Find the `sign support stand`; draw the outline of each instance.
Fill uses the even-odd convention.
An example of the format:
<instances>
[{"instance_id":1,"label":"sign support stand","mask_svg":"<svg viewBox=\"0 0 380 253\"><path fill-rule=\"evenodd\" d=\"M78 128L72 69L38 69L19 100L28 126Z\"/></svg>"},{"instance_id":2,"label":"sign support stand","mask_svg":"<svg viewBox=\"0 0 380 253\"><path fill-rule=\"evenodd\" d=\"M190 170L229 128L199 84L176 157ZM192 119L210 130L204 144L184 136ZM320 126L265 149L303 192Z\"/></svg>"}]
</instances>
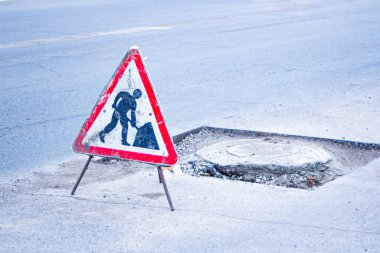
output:
<instances>
[{"instance_id":1,"label":"sign support stand","mask_svg":"<svg viewBox=\"0 0 380 253\"><path fill-rule=\"evenodd\" d=\"M92 155L89 155L89 157L79 177L77 180L77 181L73 189L72 190L71 195L75 195L74 194L78 186L81 181L81 180L87 169L89 164L93 157Z\"/></svg>"},{"instance_id":2,"label":"sign support stand","mask_svg":"<svg viewBox=\"0 0 380 253\"><path fill-rule=\"evenodd\" d=\"M170 194L167 187L163 172L161 166L159 166L157 167L159 179L159 183L162 183L164 188L165 193L170 207L171 211L174 211L174 207L172 202ZM78 179L77 180L75 185L73 189L72 190L71 195L74 195L75 192L85 173L93 157L92 155L89 155L89 157Z\"/></svg>"},{"instance_id":3,"label":"sign support stand","mask_svg":"<svg viewBox=\"0 0 380 253\"><path fill-rule=\"evenodd\" d=\"M70 195L74 195L91 161L94 156L106 157L137 161L156 165L158 170L159 183L163 185L167 199L169 203L171 211L175 211L173 205L164 177L163 168L175 165L178 160L178 156L173 142L167 128L156 96L152 85L147 74L141 54L136 47L131 47L112 77L104 89L92 111L90 116L83 125L73 145L74 152L85 154L89 156L87 161ZM136 132L128 133L129 124L132 128L136 128ZM120 122L121 128L117 127Z\"/></svg>"},{"instance_id":4,"label":"sign support stand","mask_svg":"<svg viewBox=\"0 0 380 253\"><path fill-rule=\"evenodd\" d=\"M164 188L165 193L171 209L171 211L174 211L174 207L168 190L165 180L164 175L160 166L158 166L158 171L160 183L162 183Z\"/></svg>"},{"instance_id":5,"label":"sign support stand","mask_svg":"<svg viewBox=\"0 0 380 253\"><path fill-rule=\"evenodd\" d=\"M159 183L163 183L162 182L160 175L160 167L158 166L157 168L159 180Z\"/></svg>"}]
</instances>

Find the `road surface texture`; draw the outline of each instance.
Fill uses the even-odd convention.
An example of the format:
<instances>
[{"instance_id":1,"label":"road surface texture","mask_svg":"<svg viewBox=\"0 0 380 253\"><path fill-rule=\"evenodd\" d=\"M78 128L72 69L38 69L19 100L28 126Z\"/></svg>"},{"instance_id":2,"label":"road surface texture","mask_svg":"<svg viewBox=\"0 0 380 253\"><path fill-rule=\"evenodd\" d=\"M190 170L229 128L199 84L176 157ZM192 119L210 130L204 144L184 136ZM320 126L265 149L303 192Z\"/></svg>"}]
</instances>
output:
<instances>
[{"instance_id":1,"label":"road surface texture","mask_svg":"<svg viewBox=\"0 0 380 253\"><path fill-rule=\"evenodd\" d=\"M70 189L85 162L86 156L72 154L71 145L101 92L130 46L139 45L172 135L203 125L380 143L380 2L376 0L239 1L120 1L0 0L0 189L0 251L5 252L330 252L380 252L380 171L380 160L376 160L366 166L312 191L219 180L214 178L196 178L176 173L168 176L168 182L177 211L170 213L155 171L147 165L130 165L128 169L140 167L130 174L125 167L108 171L100 164L91 164L87 181L78 190L77 197L69 197Z\"/></svg>"}]
</instances>

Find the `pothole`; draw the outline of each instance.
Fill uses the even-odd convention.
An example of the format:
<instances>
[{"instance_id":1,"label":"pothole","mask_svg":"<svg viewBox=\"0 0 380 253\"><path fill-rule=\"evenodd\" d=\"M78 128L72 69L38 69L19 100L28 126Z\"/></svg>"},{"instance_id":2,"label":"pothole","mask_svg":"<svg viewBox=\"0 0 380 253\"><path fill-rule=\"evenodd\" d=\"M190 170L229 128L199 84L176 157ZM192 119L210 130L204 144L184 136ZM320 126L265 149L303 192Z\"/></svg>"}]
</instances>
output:
<instances>
[{"instance_id":1,"label":"pothole","mask_svg":"<svg viewBox=\"0 0 380 253\"><path fill-rule=\"evenodd\" d=\"M339 176L343 175L356 168L363 166L372 160L380 156L380 145L337 140L333 140L255 132L204 127L176 137L176 146L180 156L180 166L182 171L194 176L206 176L264 184L297 188L308 189L322 185L333 180Z\"/></svg>"}]
</instances>

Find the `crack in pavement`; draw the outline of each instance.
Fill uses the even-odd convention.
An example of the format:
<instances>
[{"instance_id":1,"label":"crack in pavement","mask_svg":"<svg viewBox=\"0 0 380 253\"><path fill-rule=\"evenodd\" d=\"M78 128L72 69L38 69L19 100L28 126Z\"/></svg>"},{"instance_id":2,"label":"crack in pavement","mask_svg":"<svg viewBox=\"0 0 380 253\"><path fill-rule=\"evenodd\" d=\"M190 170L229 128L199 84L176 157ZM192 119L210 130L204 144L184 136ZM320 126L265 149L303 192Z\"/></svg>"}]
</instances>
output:
<instances>
[{"instance_id":1,"label":"crack in pavement","mask_svg":"<svg viewBox=\"0 0 380 253\"><path fill-rule=\"evenodd\" d=\"M272 220L264 220L254 219L236 216L229 215L217 212L193 209L189 209L175 208L175 211L185 212L192 213L203 213L230 219L245 221L263 224L268 224L282 226L298 227L303 228L308 228L322 230L331 230L346 233L353 233L373 235L380 235L380 231L368 231L352 229L346 229L337 227L327 226L323 226L306 224L287 222L278 221ZM143 207L151 209L160 209L164 210L169 209L168 207L154 206L149 205L141 204L141 202L134 202L132 203L109 201L94 200L86 198L74 196L59 195L51 194L33 194L38 195L52 197L69 198L74 199L79 201L83 200L84 201L102 204L121 205L132 206L136 206Z\"/></svg>"},{"instance_id":2,"label":"crack in pavement","mask_svg":"<svg viewBox=\"0 0 380 253\"><path fill-rule=\"evenodd\" d=\"M308 22L318 20L323 20L324 18L315 17L313 18L309 18L296 20L292 20L286 21L278 22L267 24L252 26L241 28L229 30L227 30L219 31L222 33L227 33L243 31L255 29L265 28L270 27L280 26L285 25L299 23L304 22Z\"/></svg>"},{"instance_id":3,"label":"crack in pavement","mask_svg":"<svg viewBox=\"0 0 380 253\"><path fill-rule=\"evenodd\" d=\"M38 58L35 57L31 58L24 58L17 60L10 61L8 60L0 60L5 62L8 64L0 65L0 71L5 68L10 67L26 64L34 64L34 62L42 61L47 62L51 61L53 59L60 59L58 58L67 59L79 59L81 60L85 58L90 59L100 59L96 55L96 53L100 51L100 49L97 49L93 50L77 52L71 52L70 51L71 55L51 55ZM100 58L104 60L106 58ZM3 73L6 74L6 72Z\"/></svg>"},{"instance_id":4,"label":"crack in pavement","mask_svg":"<svg viewBox=\"0 0 380 253\"><path fill-rule=\"evenodd\" d=\"M48 70L47 71L55 74L59 74L60 73L51 68L45 66L41 64L39 64L35 62L28 62L27 64L36 66L44 70Z\"/></svg>"},{"instance_id":5,"label":"crack in pavement","mask_svg":"<svg viewBox=\"0 0 380 253\"><path fill-rule=\"evenodd\" d=\"M150 27L135 27L124 29L105 32L96 32L81 34L65 35L63 36L47 38L31 40L21 41L17 42L0 44L0 49L20 47L27 46L32 46L49 44L57 42L74 41L74 40L85 39L108 36L117 35L122 35L140 32L152 31L157 30L167 30L172 27L166 26L152 26Z\"/></svg>"},{"instance_id":6,"label":"crack in pavement","mask_svg":"<svg viewBox=\"0 0 380 253\"><path fill-rule=\"evenodd\" d=\"M81 113L83 114L79 114L68 116L52 119L41 121L36 122L27 124L16 125L11 127L6 127L0 128L0 131L2 131L6 130L11 131L15 129L18 129L26 127L40 125L42 124L55 122L65 120L77 118L80 118L88 116L88 113Z\"/></svg>"},{"instance_id":7,"label":"crack in pavement","mask_svg":"<svg viewBox=\"0 0 380 253\"><path fill-rule=\"evenodd\" d=\"M252 66L256 66L272 68L277 68L282 69L287 72L296 71L308 73L317 73L336 74L356 74L353 72L348 71L330 70L311 70L307 69L293 68L289 66L285 66L272 64L258 63L249 64Z\"/></svg>"},{"instance_id":8,"label":"crack in pavement","mask_svg":"<svg viewBox=\"0 0 380 253\"><path fill-rule=\"evenodd\" d=\"M225 103L244 104L260 106L270 106L275 107L292 108L295 110L300 110L296 108L303 108L308 107L310 112L311 111L316 110L315 108L311 109L312 105L313 104L293 105L285 105L282 103L271 103L253 102L237 100L211 99L213 98L201 99L195 99L197 100L186 98L180 98L177 100L182 101L203 101L207 102L211 101ZM344 105L340 106L323 106L317 105L319 106L316 106L319 111L332 112L334 112L330 109L338 109L341 111L351 112L366 113L372 113L376 114L380 112L379 110L364 110L354 109L344 108L345 106ZM338 118L342 118L341 112L337 117ZM176 99L169 102L176 103L177 103Z\"/></svg>"},{"instance_id":9,"label":"crack in pavement","mask_svg":"<svg viewBox=\"0 0 380 253\"><path fill-rule=\"evenodd\" d=\"M347 233L356 233L365 234L376 235L380 235L380 231L371 231L355 230L339 228L338 227L324 226L312 225L296 223L286 222L277 221L263 220L253 219L235 216L228 215L220 213L207 211L199 210L197 210L175 209L177 210L181 210L187 212L206 213L232 219L233 219L252 222L265 224L280 225L292 226L296 227L309 228L328 230L332 230Z\"/></svg>"}]
</instances>

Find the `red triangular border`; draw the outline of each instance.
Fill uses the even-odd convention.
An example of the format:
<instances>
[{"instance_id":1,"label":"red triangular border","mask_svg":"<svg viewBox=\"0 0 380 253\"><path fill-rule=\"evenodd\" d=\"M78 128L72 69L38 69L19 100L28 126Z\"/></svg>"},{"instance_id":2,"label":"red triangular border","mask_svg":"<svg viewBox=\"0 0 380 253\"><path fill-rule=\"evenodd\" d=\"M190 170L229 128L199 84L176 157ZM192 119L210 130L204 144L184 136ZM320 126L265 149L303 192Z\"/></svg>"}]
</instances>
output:
<instances>
[{"instance_id":1,"label":"red triangular border","mask_svg":"<svg viewBox=\"0 0 380 253\"><path fill-rule=\"evenodd\" d=\"M78 153L98 156L119 158L161 165L173 165L177 162L178 158L174 145L168 131L153 88L147 74L141 55L137 49L131 48L120 64L115 73L102 93L90 116L84 124L80 132L73 145L73 150ZM87 147L82 144L83 139L101 112L107 101L109 96L114 90L132 59L135 61L139 73L143 84L145 88L155 116L158 124L159 131L160 131L168 153L168 156L161 156L128 151L119 150L108 148L92 146Z\"/></svg>"}]
</instances>

